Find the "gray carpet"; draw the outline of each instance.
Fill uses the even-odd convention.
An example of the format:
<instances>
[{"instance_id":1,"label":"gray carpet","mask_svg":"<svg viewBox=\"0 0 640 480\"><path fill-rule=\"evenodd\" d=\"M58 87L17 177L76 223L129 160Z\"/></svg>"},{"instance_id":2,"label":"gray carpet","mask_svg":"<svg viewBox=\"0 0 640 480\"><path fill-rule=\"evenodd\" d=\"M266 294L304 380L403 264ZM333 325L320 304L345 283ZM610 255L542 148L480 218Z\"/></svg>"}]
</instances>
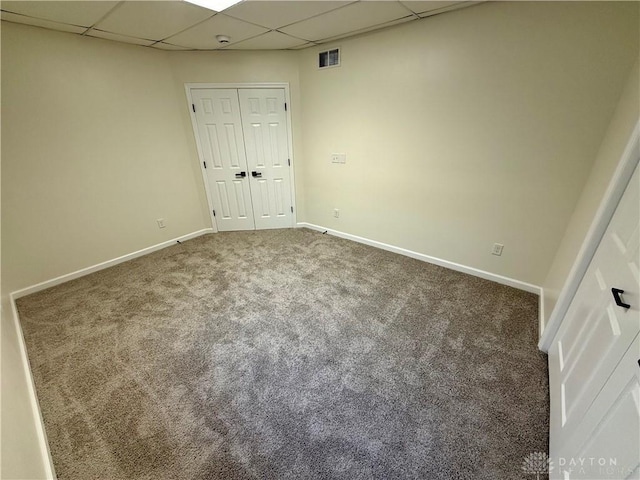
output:
<instances>
[{"instance_id":1,"label":"gray carpet","mask_svg":"<svg viewBox=\"0 0 640 480\"><path fill-rule=\"evenodd\" d=\"M207 235L18 300L18 307L56 470L60 479L528 479L520 467L527 453L548 450L548 391L546 357L537 350L537 296L370 247L307 230L280 230Z\"/></svg>"}]
</instances>

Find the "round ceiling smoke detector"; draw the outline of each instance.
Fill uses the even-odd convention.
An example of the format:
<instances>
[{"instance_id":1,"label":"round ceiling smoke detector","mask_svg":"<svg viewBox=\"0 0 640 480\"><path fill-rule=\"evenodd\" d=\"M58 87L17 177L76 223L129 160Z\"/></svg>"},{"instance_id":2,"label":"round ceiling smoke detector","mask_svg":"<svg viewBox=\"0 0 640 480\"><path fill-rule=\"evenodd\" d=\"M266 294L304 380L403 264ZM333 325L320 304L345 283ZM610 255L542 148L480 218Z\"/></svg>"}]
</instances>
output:
<instances>
[{"instance_id":1,"label":"round ceiling smoke detector","mask_svg":"<svg viewBox=\"0 0 640 480\"><path fill-rule=\"evenodd\" d=\"M230 37L226 35L218 35L217 34L216 39L220 44L228 44L230 41Z\"/></svg>"}]
</instances>

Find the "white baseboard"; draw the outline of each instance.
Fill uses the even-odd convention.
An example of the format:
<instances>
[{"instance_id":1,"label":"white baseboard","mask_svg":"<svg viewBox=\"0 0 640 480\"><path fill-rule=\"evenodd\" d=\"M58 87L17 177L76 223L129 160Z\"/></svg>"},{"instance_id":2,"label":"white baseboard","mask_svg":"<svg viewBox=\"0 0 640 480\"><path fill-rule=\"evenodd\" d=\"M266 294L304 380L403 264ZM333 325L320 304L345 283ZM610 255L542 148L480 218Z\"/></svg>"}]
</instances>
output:
<instances>
[{"instance_id":1,"label":"white baseboard","mask_svg":"<svg viewBox=\"0 0 640 480\"><path fill-rule=\"evenodd\" d=\"M173 245L178 241L185 241L209 233L213 233L213 229L207 228L160 243L89 267L42 282L32 286L15 291L9 295L12 312L19 343L19 350L29 391L30 401L43 462L47 479L57 479L48 443L43 419L36 392L34 379L31 370L22 329L20 322L15 300L19 298L104 269Z\"/></svg>"},{"instance_id":2,"label":"white baseboard","mask_svg":"<svg viewBox=\"0 0 640 480\"><path fill-rule=\"evenodd\" d=\"M544 330L545 326L545 312L544 293L544 289L540 286L539 299L539 339L540 339Z\"/></svg>"},{"instance_id":3,"label":"white baseboard","mask_svg":"<svg viewBox=\"0 0 640 480\"><path fill-rule=\"evenodd\" d=\"M116 265L170 246L176 244L177 241L185 241L209 233L213 233L213 228L207 228L184 235L131 253L88 267L30 286L11 293L12 298L16 299L66 282Z\"/></svg>"},{"instance_id":4,"label":"white baseboard","mask_svg":"<svg viewBox=\"0 0 640 480\"><path fill-rule=\"evenodd\" d=\"M312 224L302 222L297 224L297 227L306 228L322 232L326 232L331 235L357 242L409 257L471 275L542 296L541 287L514 279L445 260L384 243Z\"/></svg>"},{"instance_id":5,"label":"white baseboard","mask_svg":"<svg viewBox=\"0 0 640 480\"><path fill-rule=\"evenodd\" d=\"M23 332L20 324L14 296L10 293L9 298L14 324L19 343L18 348L22 363L28 391L35 429L38 440L42 463L45 473L46 480L55 480L56 476L53 461L51 456L41 411L37 397L34 380L32 374L26 348Z\"/></svg>"}]
</instances>

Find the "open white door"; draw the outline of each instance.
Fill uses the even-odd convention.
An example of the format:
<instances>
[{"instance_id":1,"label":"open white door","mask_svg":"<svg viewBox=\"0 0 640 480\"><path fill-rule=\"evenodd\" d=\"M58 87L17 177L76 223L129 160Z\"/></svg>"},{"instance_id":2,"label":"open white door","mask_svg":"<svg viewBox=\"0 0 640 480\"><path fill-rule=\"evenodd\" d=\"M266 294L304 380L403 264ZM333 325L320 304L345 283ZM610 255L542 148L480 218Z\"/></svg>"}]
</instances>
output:
<instances>
[{"instance_id":1,"label":"open white door","mask_svg":"<svg viewBox=\"0 0 640 480\"><path fill-rule=\"evenodd\" d=\"M549 367L551 406L550 449L551 458L559 467L552 472L552 477L565 479L584 478L637 478L640 467L640 393L639 369L640 347L638 341L640 325L640 174L637 167L598 247L549 350ZM597 465L575 465L576 461L591 462L588 458L596 458ZM603 466L616 468L601 470Z\"/></svg>"},{"instance_id":2,"label":"open white door","mask_svg":"<svg viewBox=\"0 0 640 480\"><path fill-rule=\"evenodd\" d=\"M559 473L563 479L640 479L640 418L639 414L640 372L638 361L640 354L640 337L636 337L580 424L571 440L562 451L566 452L558 460Z\"/></svg>"}]
</instances>

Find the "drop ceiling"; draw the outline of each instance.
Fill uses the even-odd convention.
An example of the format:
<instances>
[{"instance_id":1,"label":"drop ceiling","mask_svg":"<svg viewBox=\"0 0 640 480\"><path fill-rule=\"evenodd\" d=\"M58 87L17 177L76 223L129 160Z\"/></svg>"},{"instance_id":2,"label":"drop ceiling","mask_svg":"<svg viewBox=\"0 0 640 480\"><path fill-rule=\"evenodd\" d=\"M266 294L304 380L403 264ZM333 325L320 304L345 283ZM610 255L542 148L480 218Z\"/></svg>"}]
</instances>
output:
<instances>
[{"instance_id":1,"label":"drop ceiling","mask_svg":"<svg viewBox=\"0 0 640 480\"><path fill-rule=\"evenodd\" d=\"M180 0L146 1L1 1L2 21L25 24L87 36L166 50L262 50L300 49L472 5L479 2L461 1L377 1L287 0L283 1L259 0L245 0L218 13ZM227 44L219 44L215 35L226 35L232 40Z\"/></svg>"}]
</instances>

